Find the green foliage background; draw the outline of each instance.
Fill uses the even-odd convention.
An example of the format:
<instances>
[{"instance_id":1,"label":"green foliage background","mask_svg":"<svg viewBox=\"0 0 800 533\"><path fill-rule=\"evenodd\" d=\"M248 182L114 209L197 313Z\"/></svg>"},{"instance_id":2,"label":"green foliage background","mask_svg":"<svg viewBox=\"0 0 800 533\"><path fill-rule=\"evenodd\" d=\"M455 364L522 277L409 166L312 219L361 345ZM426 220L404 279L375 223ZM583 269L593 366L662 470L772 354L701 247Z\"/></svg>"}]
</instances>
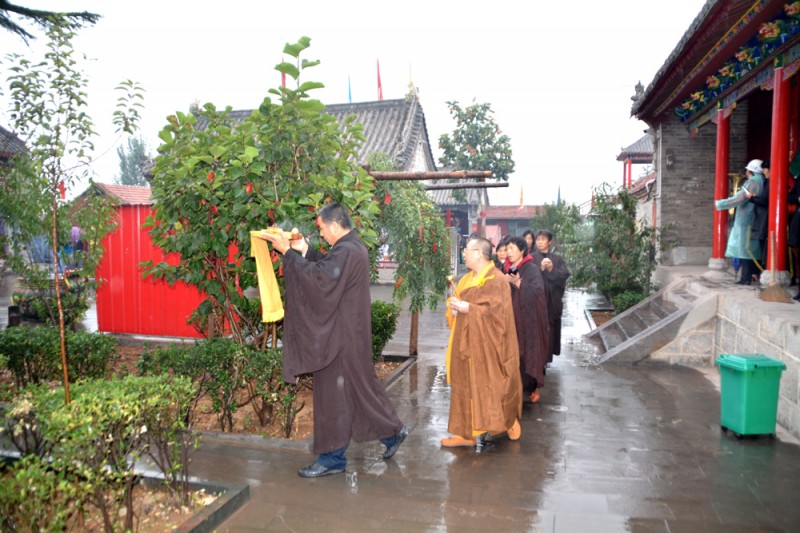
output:
<instances>
[{"instance_id":1,"label":"green foliage background","mask_svg":"<svg viewBox=\"0 0 800 533\"><path fill-rule=\"evenodd\" d=\"M594 205L586 223L580 231L574 235L571 242L565 244L565 256L572 271L571 286L595 286L596 290L610 300L618 314L651 294L651 277L657 266L657 250L664 250L668 245L661 239L665 228L649 226L638 222L636 218L637 200L624 189L615 190L607 183L594 193Z\"/></svg>"},{"instance_id":2,"label":"green foliage background","mask_svg":"<svg viewBox=\"0 0 800 533\"><path fill-rule=\"evenodd\" d=\"M318 64L299 57L310 46L310 39L304 36L295 44L285 46L284 53L297 61L278 64L276 69L297 81L297 88L280 87L268 90L277 100L267 97L250 116L240 121L231 116L231 108L220 110L210 103L191 113L181 113L168 117L168 123L161 132L152 185L155 214L146 223L155 244L168 253L180 253L181 261L176 266L166 262L145 264L146 274L172 282L179 280L195 285L208 296L197 312L202 321L207 317L230 328L235 340L242 344L264 326L247 310L251 307L241 289L257 286L254 261L250 259L250 231L278 225L286 229L296 227L311 240L311 246L323 249L327 246L316 231L315 220L317 210L332 200L343 204L353 217L355 229L369 249L377 249L377 236L373 226L380 207L373 201L374 181L357 163L357 148L364 140L361 127L350 116L342 129L334 117L325 113L322 102L309 97L309 91L322 87L320 83L300 80L301 72Z\"/></svg>"}]
</instances>

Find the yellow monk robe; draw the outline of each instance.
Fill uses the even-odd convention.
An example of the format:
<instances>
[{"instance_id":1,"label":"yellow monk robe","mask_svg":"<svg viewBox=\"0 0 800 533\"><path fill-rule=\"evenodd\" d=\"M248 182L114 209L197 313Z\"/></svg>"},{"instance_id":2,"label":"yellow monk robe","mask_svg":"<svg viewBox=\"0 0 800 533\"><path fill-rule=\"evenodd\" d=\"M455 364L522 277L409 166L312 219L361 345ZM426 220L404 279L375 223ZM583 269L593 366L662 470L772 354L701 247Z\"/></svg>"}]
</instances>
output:
<instances>
[{"instance_id":1,"label":"yellow monk robe","mask_svg":"<svg viewBox=\"0 0 800 533\"><path fill-rule=\"evenodd\" d=\"M455 331L456 321L458 315L453 313L449 306L450 300L453 298L461 299L460 295L462 291L468 288L478 286L482 286L486 281L485 277L490 270L492 265L487 265L487 267L478 275L470 271L461 278L454 290L453 296L447 301L446 310L446 317L451 330L446 354L446 379L448 384L450 384L450 374L451 352L453 341L453 336Z\"/></svg>"},{"instance_id":2,"label":"yellow monk robe","mask_svg":"<svg viewBox=\"0 0 800 533\"><path fill-rule=\"evenodd\" d=\"M452 386L448 432L469 439L486 432L497 434L509 429L521 414L522 402L522 391L519 367L519 354L509 285L492 263L477 274L469 272L459 280L453 295L470 304L470 312L453 316L450 309L446 311L451 330L446 357L448 383Z\"/></svg>"},{"instance_id":3,"label":"yellow monk robe","mask_svg":"<svg viewBox=\"0 0 800 533\"><path fill-rule=\"evenodd\" d=\"M281 320L284 316L284 310L277 281L275 277L269 250L268 242L259 237L261 230L256 231L250 231L251 241L251 256L255 258L256 262L258 282L262 309L262 322L276 322Z\"/></svg>"}]
</instances>

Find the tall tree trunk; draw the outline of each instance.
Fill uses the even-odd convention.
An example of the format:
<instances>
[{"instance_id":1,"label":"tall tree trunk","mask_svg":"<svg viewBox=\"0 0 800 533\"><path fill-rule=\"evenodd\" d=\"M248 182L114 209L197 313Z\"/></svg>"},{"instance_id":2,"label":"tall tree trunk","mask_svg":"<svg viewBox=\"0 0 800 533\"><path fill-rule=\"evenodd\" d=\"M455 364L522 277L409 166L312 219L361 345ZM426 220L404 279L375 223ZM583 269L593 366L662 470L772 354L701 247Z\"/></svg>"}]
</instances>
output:
<instances>
[{"instance_id":1,"label":"tall tree trunk","mask_svg":"<svg viewBox=\"0 0 800 533\"><path fill-rule=\"evenodd\" d=\"M410 339L409 350L409 356L417 357L418 353L418 341L419 319L419 312L412 312L411 317Z\"/></svg>"},{"instance_id":2,"label":"tall tree trunk","mask_svg":"<svg viewBox=\"0 0 800 533\"><path fill-rule=\"evenodd\" d=\"M57 231L57 213L58 183L53 183L52 200L52 256L54 275L54 285L59 319L60 341L61 356L65 394L65 403L70 404L70 398L69 379L65 341L65 329L63 308L60 290L59 273L58 248Z\"/></svg>"}]
</instances>

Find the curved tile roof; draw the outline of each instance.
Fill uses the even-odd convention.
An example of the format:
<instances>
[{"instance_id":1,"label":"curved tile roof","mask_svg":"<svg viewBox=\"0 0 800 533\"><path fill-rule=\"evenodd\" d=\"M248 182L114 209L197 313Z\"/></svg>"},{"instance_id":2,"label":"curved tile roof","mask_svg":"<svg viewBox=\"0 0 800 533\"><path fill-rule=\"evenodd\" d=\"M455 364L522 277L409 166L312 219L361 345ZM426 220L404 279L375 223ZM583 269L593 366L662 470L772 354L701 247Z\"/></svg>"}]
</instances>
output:
<instances>
[{"instance_id":1,"label":"curved tile roof","mask_svg":"<svg viewBox=\"0 0 800 533\"><path fill-rule=\"evenodd\" d=\"M10 157L26 150L26 146L15 134L1 126L0 127L0 157Z\"/></svg>"},{"instance_id":2,"label":"curved tile roof","mask_svg":"<svg viewBox=\"0 0 800 533\"><path fill-rule=\"evenodd\" d=\"M653 158L654 148L652 136L648 133L634 143L625 148L622 149L616 160L619 161L624 161L631 158L634 164L647 164L651 163Z\"/></svg>"},{"instance_id":3,"label":"curved tile roof","mask_svg":"<svg viewBox=\"0 0 800 533\"><path fill-rule=\"evenodd\" d=\"M401 99L385 100L367 102L326 105L326 112L336 117L341 126L348 115L356 115L356 121L362 125L366 141L358 150L359 164L364 165L368 156L375 152L384 152L393 158L398 171L410 171L415 162L414 157L418 146L423 145L426 170L437 170L431 149L424 115L421 104L413 97ZM231 118L240 122L249 116L253 110L237 110L230 113ZM204 129L207 125L205 118L200 116L196 125L197 129Z\"/></svg>"}]
</instances>

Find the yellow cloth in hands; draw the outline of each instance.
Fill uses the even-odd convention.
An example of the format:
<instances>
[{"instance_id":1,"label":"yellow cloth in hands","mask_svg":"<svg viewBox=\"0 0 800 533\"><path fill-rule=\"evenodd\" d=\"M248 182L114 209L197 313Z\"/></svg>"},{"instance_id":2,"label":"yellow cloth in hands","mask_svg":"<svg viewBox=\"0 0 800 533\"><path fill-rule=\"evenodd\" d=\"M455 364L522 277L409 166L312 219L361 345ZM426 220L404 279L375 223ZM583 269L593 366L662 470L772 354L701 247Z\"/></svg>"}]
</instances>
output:
<instances>
[{"instance_id":1,"label":"yellow cloth in hands","mask_svg":"<svg viewBox=\"0 0 800 533\"><path fill-rule=\"evenodd\" d=\"M255 258L256 262L258 282L262 309L262 322L276 322L281 320L284 316L284 310L278 285L273 268L268 245L268 242L259 237L261 230L250 231L251 241L251 256Z\"/></svg>"}]
</instances>

